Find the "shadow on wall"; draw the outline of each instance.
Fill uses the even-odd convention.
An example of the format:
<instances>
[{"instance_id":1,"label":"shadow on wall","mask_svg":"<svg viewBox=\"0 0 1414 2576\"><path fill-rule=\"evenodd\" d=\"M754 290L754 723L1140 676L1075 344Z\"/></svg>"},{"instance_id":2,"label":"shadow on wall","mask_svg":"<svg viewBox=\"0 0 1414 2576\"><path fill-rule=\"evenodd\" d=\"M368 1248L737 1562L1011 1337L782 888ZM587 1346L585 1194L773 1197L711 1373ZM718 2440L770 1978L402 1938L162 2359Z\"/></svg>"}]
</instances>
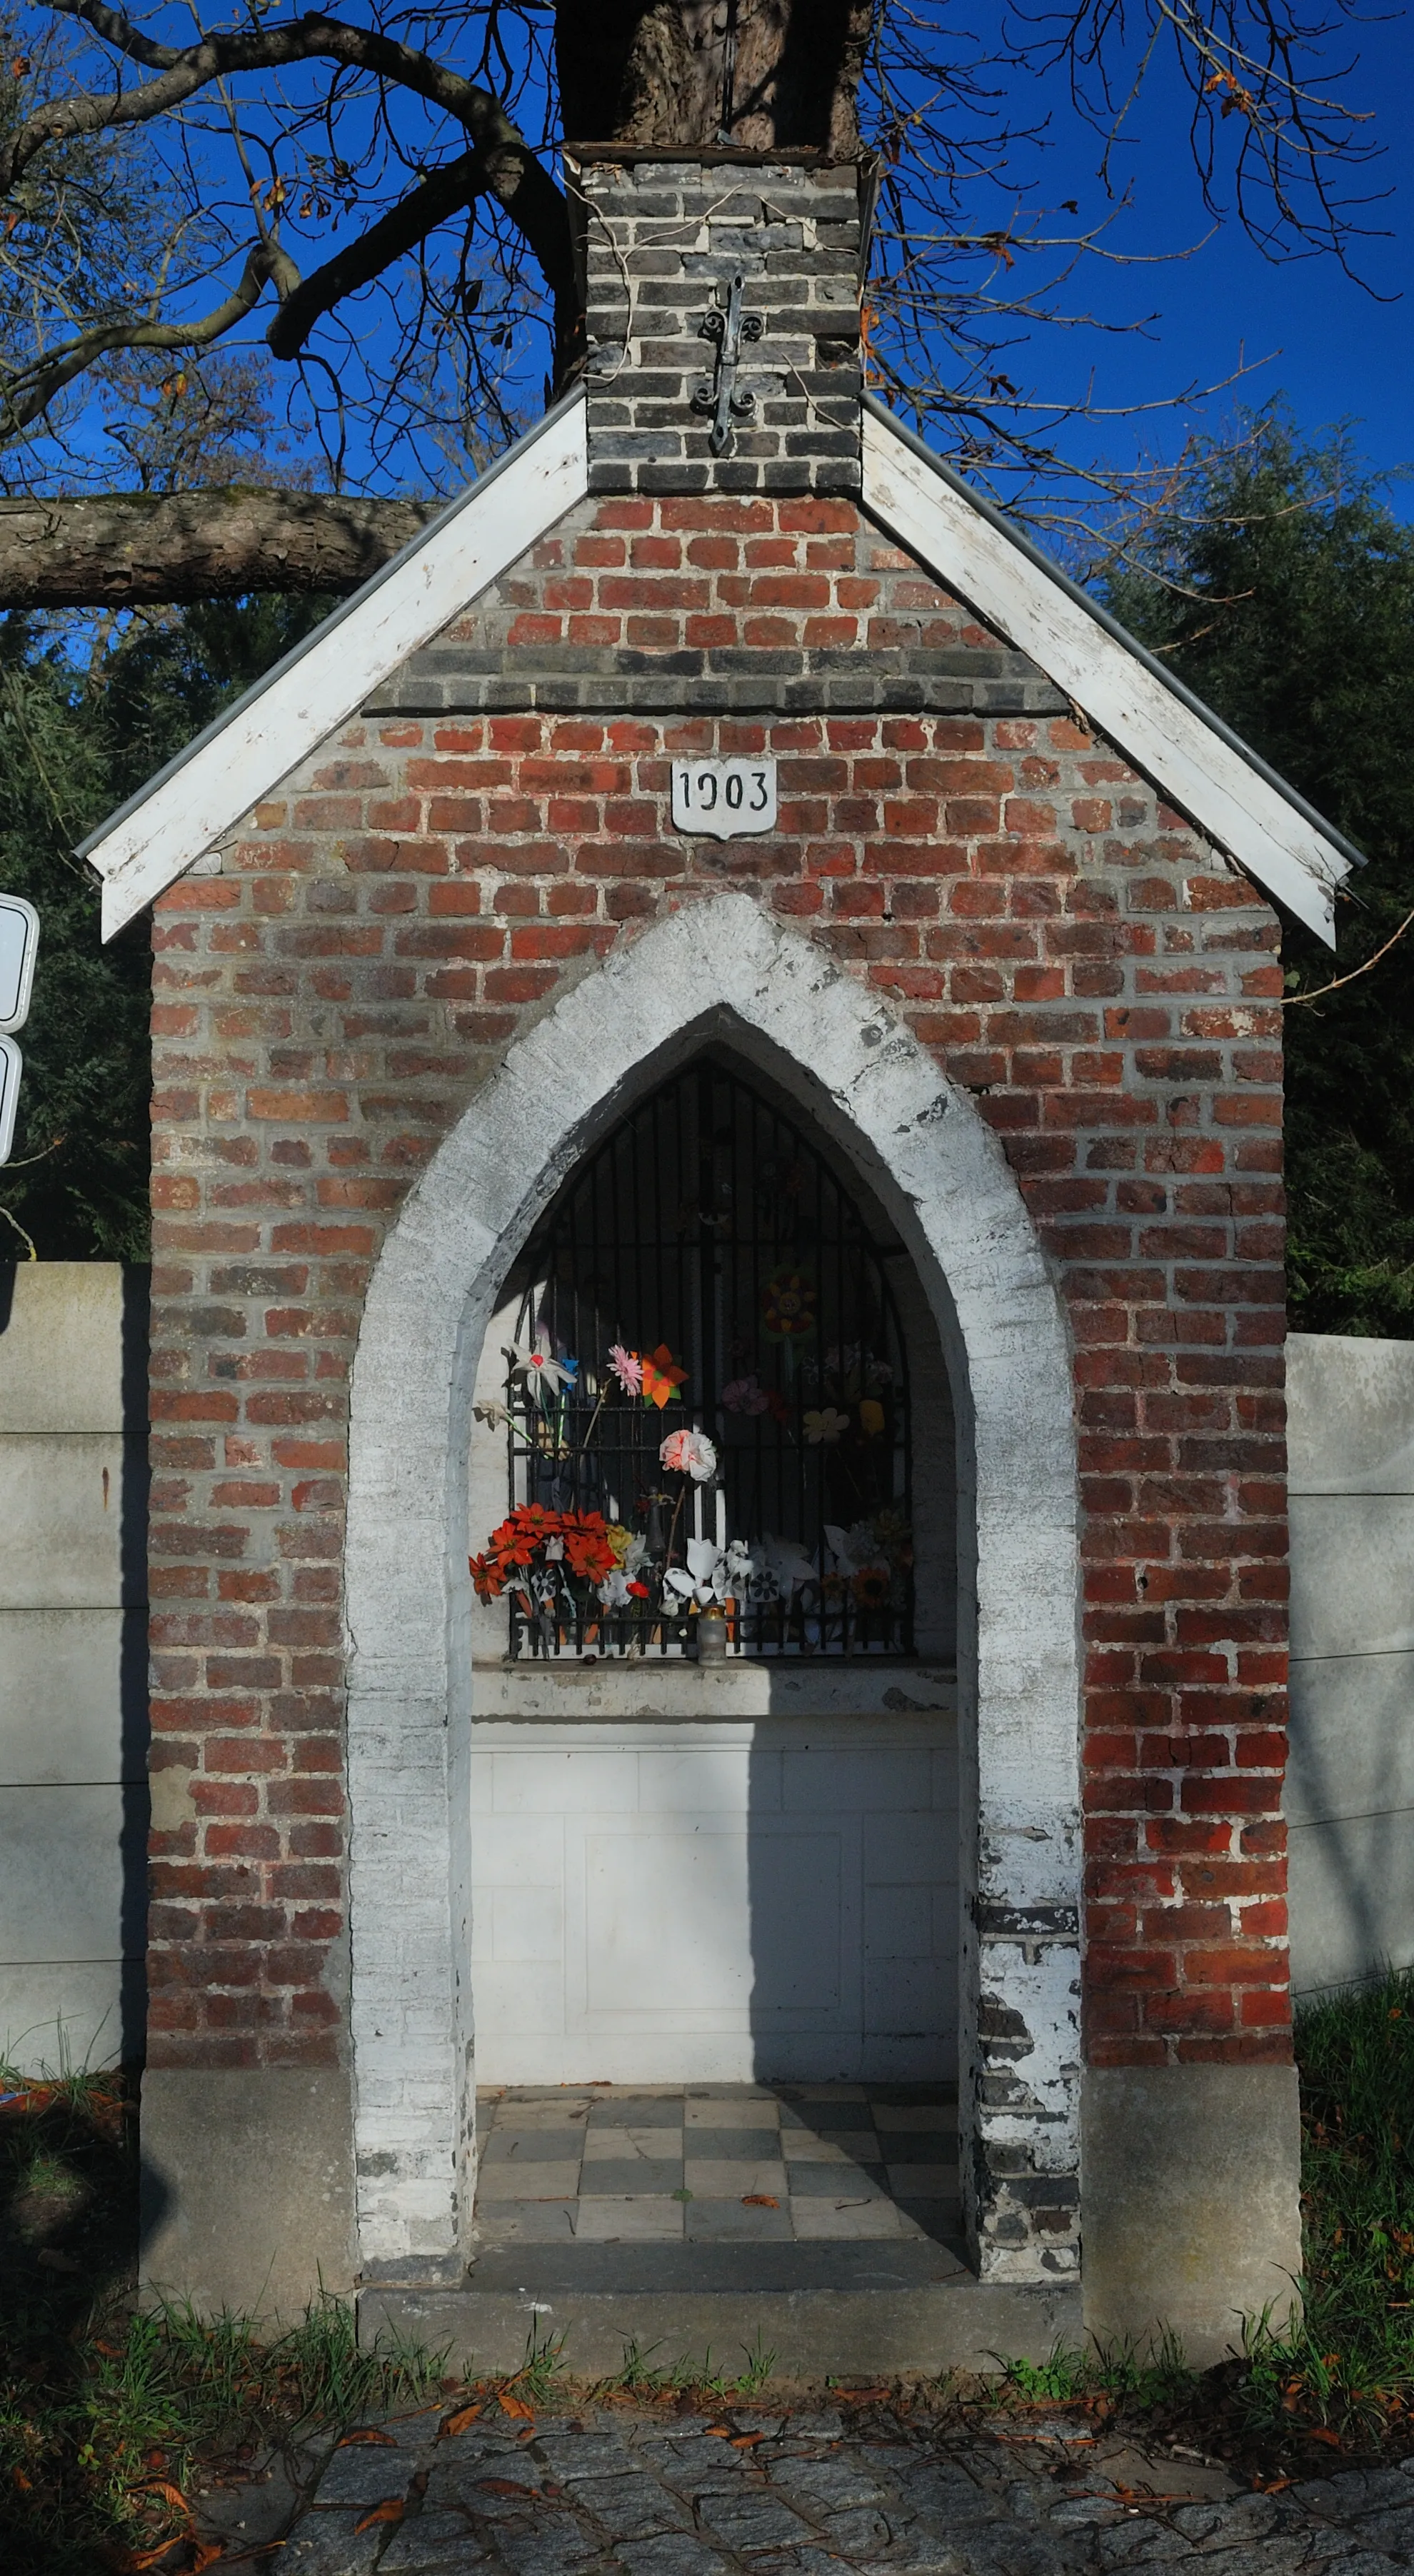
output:
<instances>
[{"instance_id":1,"label":"shadow on wall","mask_svg":"<svg viewBox=\"0 0 1414 2576\"><path fill-rule=\"evenodd\" d=\"M9 2337L38 2329L48 2339L83 2331L105 2293L129 2287L135 2278L138 2247L136 2083L116 2076L67 2084L34 2083L0 2106L0 2318Z\"/></svg>"},{"instance_id":2,"label":"shadow on wall","mask_svg":"<svg viewBox=\"0 0 1414 2576\"><path fill-rule=\"evenodd\" d=\"M147 1267L125 1266L122 1276L121 1351L121 1412L124 1434L120 1545L123 1616L120 1650L119 1703L122 1797L120 1929L122 1967L120 1993L122 2059L125 2064L140 2063L145 2055L147 1996L148 1839L150 1814L148 1771L150 1724L148 1685L148 1618L149 1380L151 1273Z\"/></svg>"}]
</instances>

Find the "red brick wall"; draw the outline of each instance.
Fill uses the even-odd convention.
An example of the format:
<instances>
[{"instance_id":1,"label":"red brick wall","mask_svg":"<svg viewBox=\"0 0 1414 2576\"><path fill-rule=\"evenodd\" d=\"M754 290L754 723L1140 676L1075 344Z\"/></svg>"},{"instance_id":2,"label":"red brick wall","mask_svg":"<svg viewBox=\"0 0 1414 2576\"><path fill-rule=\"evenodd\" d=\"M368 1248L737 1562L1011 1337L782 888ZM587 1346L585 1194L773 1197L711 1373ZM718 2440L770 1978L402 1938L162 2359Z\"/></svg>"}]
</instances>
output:
<instances>
[{"instance_id":1,"label":"red brick wall","mask_svg":"<svg viewBox=\"0 0 1414 2576\"><path fill-rule=\"evenodd\" d=\"M760 655L763 683L786 654L947 666L947 714L402 714L354 722L246 825L217 876L179 882L156 907L152 1553L154 1767L189 1775L185 1820L153 1835L151 2056L160 2064L314 2063L342 2054L345 2007L339 1566L348 1380L363 1295L386 1228L426 1160L520 1028L634 927L730 883L794 922L890 1000L998 1132L1055 1267L1072 1325L1085 1521L1088 2048L1093 2061L1281 2057L1289 2052L1284 1903L1285 1531L1278 923L1256 894L1070 715L995 713L997 644L843 501L620 499L589 505L499 589L499 630L525 666L538 649ZM768 842L687 843L669 827L669 758L767 747L780 759L781 828Z\"/></svg>"}]
</instances>

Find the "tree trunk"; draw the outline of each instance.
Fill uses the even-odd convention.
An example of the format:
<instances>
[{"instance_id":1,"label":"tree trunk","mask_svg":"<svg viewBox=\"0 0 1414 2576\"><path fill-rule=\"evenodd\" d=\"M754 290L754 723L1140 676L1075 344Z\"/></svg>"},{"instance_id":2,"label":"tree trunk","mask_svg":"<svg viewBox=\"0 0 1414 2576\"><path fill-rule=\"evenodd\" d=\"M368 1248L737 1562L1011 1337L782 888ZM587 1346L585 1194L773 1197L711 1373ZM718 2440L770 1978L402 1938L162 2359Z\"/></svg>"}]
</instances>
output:
<instances>
[{"instance_id":1,"label":"tree trunk","mask_svg":"<svg viewBox=\"0 0 1414 2576\"><path fill-rule=\"evenodd\" d=\"M0 603L11 609L167 604L254 592L350 591L419 532L436 505L299 492L237 489L160 495L128 494L57 500L0 499Z\"/></svg>"},{"instance_id":2,"label":"tree trunk","mask_svg":"<svg viewBox=\"0 0 1414 2576\"><path fill-rule=\"evenodd\" d=\"M846 161L858 152L857 95L872 14L870 0L610 0L599 10L587 10L581 0L562 0L556 14L556 50L564 133L570 140L633 143L692 151L727 140L749 149L815 148Z\"/></svg>"}]
</instances>

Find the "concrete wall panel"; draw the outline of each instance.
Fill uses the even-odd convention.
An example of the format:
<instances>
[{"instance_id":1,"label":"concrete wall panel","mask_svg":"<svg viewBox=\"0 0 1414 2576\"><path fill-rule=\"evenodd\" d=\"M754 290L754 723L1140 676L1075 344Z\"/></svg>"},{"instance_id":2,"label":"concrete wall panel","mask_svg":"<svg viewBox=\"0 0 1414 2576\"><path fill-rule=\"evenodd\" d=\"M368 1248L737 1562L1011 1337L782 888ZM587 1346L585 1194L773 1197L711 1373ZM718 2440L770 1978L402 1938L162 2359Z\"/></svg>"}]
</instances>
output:
<instances>
[{"instance_id":1,"label":"concrete wall panel","mask_svg":"<svg viewBox=\"0 0 1414 2576\"><path fill-rule=\"evenodd\" d=\"M142 2047L146 1810L146 1274L115 1265L35 1264L0 1266L0 2041L25 2069L137 2056Z\"/></svg>"},{"instance_id":2,"label":"concrete wall panel","mask_svg":"<svg viewBox=\"0 0 1414 2576\"><path fill-rule=\"evenodd\" d=\"M45 1963L40 1977L32 1963L0 1967L0 2058L23 2069L111 2065L123 2051L122 2033L141 2012L141 1963L107 1958L91 1961Z\"/></svg>"},{"instance_id":3,"label":"concrete wall panel","mask_svg":"<svg viewBox=\"0 0 1414 2576\"><path fill-rule=\"evenodd\" d=\"M40 1263L0 1264L0 1436L20 1434L121 1432L132 1416L125 1390L125 1362L130 1379L145 1368L144 1317L134 1314L133 1273L114 1263Z\"/></svg>"},{"instance_id":4,"label":"concrete wall panel","mask_svg":"<svg viewBox=\"0 0 1414 2576\"><path fill-rule=\"evenodd\" d=\"M1293 1827L1289 1847L1292 1974L1298 1995L1344 1984L1388 1965L1414 1966L1414 1810L1406 1808L1339 1818Z\"/></svg>"},{"instance_id":5,"label":"concrete wall panel","mask_svg":"<svg viewBox=\"0 0 1414 2576\"><path fill-rule=\"evenodd\" d=\"M1291 1490L1299 1494L1414 1494L1414 1343L1367 1338L1292 1334L1287 1343L1288 1443Z\"/></svg>"},{"instance_id":6,"label":"concrete wall panel","mask_svg":"<svg viewBox=\"0 0 1414 2576\"><path fill-rule=\"evenodd\" d=\"M81 1786L8 1788L0 1802L0 1886L4 1889L0 1966L102 1960L118 1951L126 1865L131 1856L141 1865L146 1833L146 1791L107 1783Z\"/></svg>"},{"instance_id":7,"label":"concrete wall panel","mask_svg":"<svg viewBox=\"0 0 1414 2576\"><path fill-rule=\"evenodd\" d=\"M79 1609L115 1606L143 1594L146 1579L140 1561L125 1565L123 1500L125 1468L140 1478L142 1444L126 1443L119 1433L9 1434L0 1437L0 1609L44 1607Z\"/></svg>"},{"instance_id":8,"label":"concrete wall panel","mask_svg":"<svg viewBox=\"0 0 1414 2576\"><path fill-rule=\"evenodd\" d=\"M121 1713L116 1745L120 1777L140 1781L145 1777L146 1619L144 1609L88 1609L25 1608L0 1611L0 1784L89 1783L114 1776L115 1710Z\"/></svg>"},{"instance_id":9,"label":"concrete wall panel","mask_svg":"<svg viewBox=\"0 0 1414 2576\"><path fill-rule=\"evenodd\" d=\"M1291 1828L1333 1819L1414 1809L1414 1653L1370 1653L1293 1662L1291 1746L1286 1791L1286 1812Z\"/></svg>"},{"instance_id":10,"label":"concrete wall panel","mask_svg":"<svg viewBox=\"0 0 1414 2576\"><path fill-rule=\"evenodd\" d=\"M1285 1806L1290 1829L1290 1925L1293 1982L1298 1995L1362 1979L1385 1965L1414 1963L1414 1343L1297 1334L1288 1340L1287 1377L1291 1506L1291 1735Z\"/></svg>"},{"instance_id":11,"label":"concrete wall panel","mask_svg":"<svg viewBox=\"0 0 1414 2576\"><path fill-rule=\"evenodd\" d=\"M1414 1650L1414 1495L1328 1494L1292 1497L1290 1508L1292 1577L1291 1646L1296 1658L1402 1653Z\"/></svg>"}]
</instances>

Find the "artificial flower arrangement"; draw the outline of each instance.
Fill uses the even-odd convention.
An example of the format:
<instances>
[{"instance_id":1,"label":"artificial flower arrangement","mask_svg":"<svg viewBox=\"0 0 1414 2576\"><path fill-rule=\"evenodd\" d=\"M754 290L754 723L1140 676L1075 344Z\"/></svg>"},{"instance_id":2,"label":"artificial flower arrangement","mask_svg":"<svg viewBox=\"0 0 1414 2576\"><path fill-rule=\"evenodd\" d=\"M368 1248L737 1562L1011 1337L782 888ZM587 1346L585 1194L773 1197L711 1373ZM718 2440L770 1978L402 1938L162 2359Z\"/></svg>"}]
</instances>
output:
<instances>
[{"instance_id":1,"label":"artificial flower arrangement","mask_svg":"<svg viewBox=\"0 0 1414 2576\"><path fill-rule=\"evenodd\" d=\"M830 1347L819 1360L806 1360L803 1370L804 1382L821 1400L804 1411L802 1425L806 1442L833 1446L848 1434L864 1444L882 1439L888 1420L887 1403L894 1376L892 1365L858 1344Z\"/></svg>"},{"instance_id":2,"label":"artificial flower arrangement","mask_svg":"<svg viewBox=\"0 0 1414 2576\"><path fill-rule=\"evenodd\" d=\"M540 1652L552 1655L577 1642L583 1648L687 1642L695 1622L726 1622L713 1633L742 1643L744 1614L774 1611L806 1651L825 1642L823 1624L852 1611L855 1621L902 1608L912 1559L907 1527L901 1516L884 1510L845 1529L826 1523L820 1565L796 1542L766 1533L758 1543L678 1534L688 1496L719 1481L717 1445L698 1428L667 1431L658 1448L659 1466L678 1488L647 1497L649 1534L637 1533L597 1511L524 1504L511 1510L469 1565L478 1597L488 1604L508 1593ZM579 1453L586 1452L610 1390L660 1413L679 1398L688 1375L664 1342L646 1356L614 1343ZM578 1381L578 1362L557 1356L544 1329L506 1354L542 1424ZM724 1410L748 1416L769 1412L782 1421L785 1404L752 1373L723 1388ZM807 1447L838 1439L851 1417L827 1405L805 1411L801 1427ZM856 1373L826 1368L826 1384L852 1376L848 1392L863 1412Z\"/></svg>"}]
</instances>

